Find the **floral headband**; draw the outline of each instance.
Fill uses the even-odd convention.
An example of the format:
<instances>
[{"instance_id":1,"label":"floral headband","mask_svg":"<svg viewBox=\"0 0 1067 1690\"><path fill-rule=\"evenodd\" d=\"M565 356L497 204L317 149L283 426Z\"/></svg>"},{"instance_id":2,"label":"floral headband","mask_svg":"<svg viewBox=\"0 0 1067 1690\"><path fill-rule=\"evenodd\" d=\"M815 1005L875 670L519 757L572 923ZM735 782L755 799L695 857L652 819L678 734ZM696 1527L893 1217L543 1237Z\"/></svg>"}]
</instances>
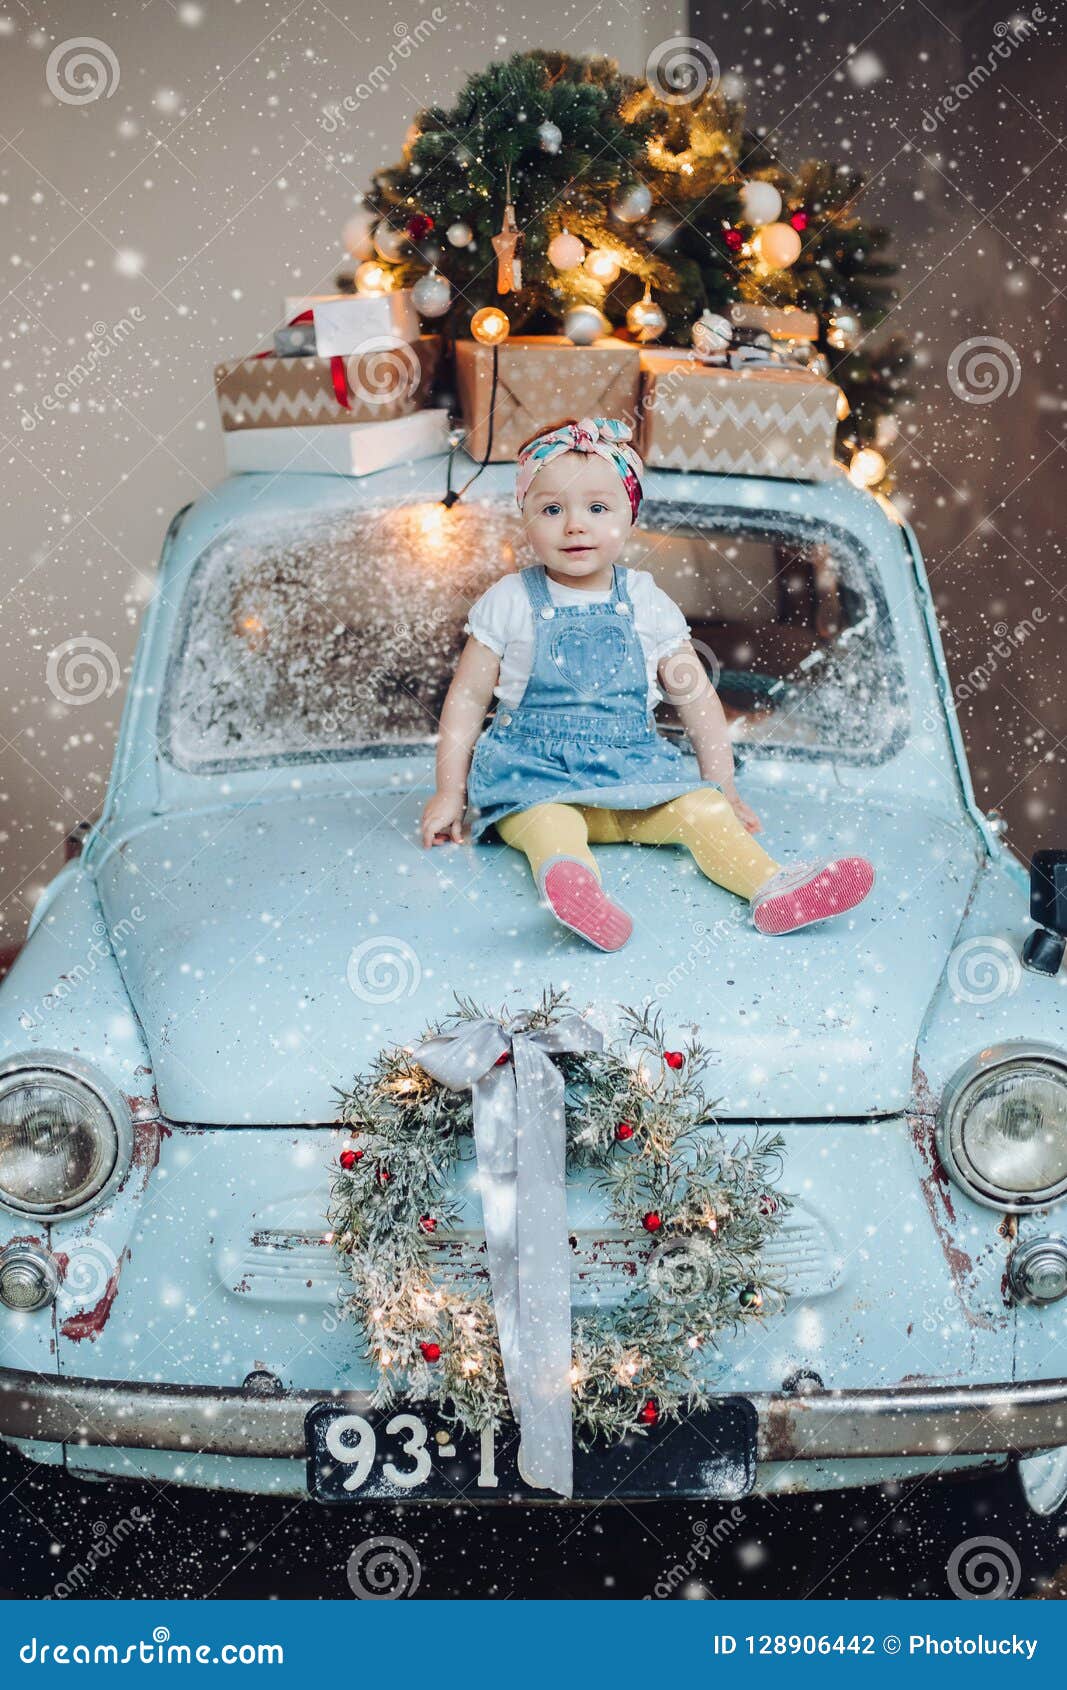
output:
<instances>
[{"instance_id":1,"label":"floral headband","mask_svg":"<svg viewBox=\"0 0 1067 1690\"><path fill-rule=\"evenodd\" d=\"M576 423L563 425L537 437L519 454L515 497L521 511L532 481L537 472L559 455L568 452L584 452L596 454L612 465L622 480L630 501L632 523L636 519L642 496L640 477L643 469L642 459L632 447L626 444L632 437L632 431L626 423L618 419L585 417Z\"/></svg>"}]
</instances>

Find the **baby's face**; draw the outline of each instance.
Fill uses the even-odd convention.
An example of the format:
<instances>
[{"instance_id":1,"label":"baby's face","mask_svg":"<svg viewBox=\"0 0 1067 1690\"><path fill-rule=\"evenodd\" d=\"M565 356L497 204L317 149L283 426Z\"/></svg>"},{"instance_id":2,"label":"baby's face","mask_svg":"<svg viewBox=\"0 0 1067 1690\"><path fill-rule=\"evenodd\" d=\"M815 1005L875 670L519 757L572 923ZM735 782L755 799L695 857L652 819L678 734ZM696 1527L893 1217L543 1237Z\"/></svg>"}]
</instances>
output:
<instances>
[{"instance_id":1,"label":"baby's face","mask_svg":"<svg viewBox=\"0 0 1067 1690\"><path fill-rule=\"evenodd\" d=\"M522 510L526 537L539 560L554 574L579 580L607 571L620 555L631 527L631 504L620 476L612 466L595 453L561 453L534 476Z\"/></svg>"}]
</instances>

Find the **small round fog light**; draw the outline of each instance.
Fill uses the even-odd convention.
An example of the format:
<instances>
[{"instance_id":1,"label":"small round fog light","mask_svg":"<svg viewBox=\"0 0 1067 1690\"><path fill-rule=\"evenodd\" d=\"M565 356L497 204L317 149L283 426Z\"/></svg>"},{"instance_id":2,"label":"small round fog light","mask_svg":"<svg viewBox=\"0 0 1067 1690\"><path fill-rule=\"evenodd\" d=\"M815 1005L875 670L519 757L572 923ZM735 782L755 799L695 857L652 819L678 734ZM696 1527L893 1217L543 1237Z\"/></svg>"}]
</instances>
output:
<instances>
[{"instance_id":1,"label":"small round fog light","mask_svg":"<svg viewBox=\"0 0 1067 1690\"><path fill-rule=\"evenodd\" d=\"M21 1312L31 1312L44 1308L54 1300L59 1286L59 1273L53 1258L44 1251L31 1245L13 1244L0 1252L0 1300L10 1309Z\"/></svg>"},{"instance_id":2,"label":"small round fog light","mask_svg":"<svg viewBox=\"0 0 1067 1690\"><path fill-rule=\"evenodd\" d=\"M1015 1250L1009 1262L1008 1271L1009 1288L1017 1301L1025 1303L1051 1303L1067 1295L1067 1240L1059 1236L1032 1239Z\"/></svg>"}]
</instances>

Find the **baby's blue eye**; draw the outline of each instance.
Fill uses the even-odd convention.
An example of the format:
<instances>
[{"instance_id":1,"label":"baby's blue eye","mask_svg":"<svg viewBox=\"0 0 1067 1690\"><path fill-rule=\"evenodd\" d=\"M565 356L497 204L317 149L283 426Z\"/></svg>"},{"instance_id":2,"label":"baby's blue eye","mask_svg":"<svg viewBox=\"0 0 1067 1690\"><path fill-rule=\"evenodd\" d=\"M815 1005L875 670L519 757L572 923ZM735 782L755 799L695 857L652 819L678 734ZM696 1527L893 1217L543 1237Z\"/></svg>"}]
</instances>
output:
<instances>
[{"instance_id":1,"label":"baby's blue eye","mask_svg":"<svg viewBox=\"0 0 1067 1690\"><path fill-rule=\"evenodd\" d=\"M561 508L558 503L550 503L542 508L542 515L549 515L557 513Z\"/></svg>"},{"instance_id":2,"label":"baby's blue eye","mask_svg":"<svg viewBox=\"0 0 1067 1690\"><path fill-rule=\"evenodd\" d=\"M590 509L595 512L603 511L609 508L602 502L595 502L591 504Z\"/></svg>"}]
</instances>

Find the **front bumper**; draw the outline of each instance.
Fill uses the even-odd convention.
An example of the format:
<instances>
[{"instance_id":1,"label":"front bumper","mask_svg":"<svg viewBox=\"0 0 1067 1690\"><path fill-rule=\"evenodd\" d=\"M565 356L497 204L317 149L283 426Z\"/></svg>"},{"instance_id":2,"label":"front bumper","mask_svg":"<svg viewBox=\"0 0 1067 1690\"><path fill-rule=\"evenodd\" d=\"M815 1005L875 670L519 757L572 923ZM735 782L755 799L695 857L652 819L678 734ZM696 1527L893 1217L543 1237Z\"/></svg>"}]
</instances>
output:
<instances>
[{"instance_id":1,"label":"front bumper","mask_svg":"<svg viewBox=\"0 0 1067 1690\"><path fill-rule=\"evenodd\" d=\"M804 1395L738 1392L754 1404L758 1417L757 1459L766 1462L986 1454L1022 1455L1067 1445L1067 1378L1021 1383L892 1387L884 1390L821 1391ZM315 1403L329 1400L358 1414L370 1408L370 1393L303 1390L266 1395L235 1387L205 1387L56 1377L0 1368L0 1437L81 1445L208 1453L227 1456L304 1459L304 1417Z\"/></svg>"}]
</instances>

